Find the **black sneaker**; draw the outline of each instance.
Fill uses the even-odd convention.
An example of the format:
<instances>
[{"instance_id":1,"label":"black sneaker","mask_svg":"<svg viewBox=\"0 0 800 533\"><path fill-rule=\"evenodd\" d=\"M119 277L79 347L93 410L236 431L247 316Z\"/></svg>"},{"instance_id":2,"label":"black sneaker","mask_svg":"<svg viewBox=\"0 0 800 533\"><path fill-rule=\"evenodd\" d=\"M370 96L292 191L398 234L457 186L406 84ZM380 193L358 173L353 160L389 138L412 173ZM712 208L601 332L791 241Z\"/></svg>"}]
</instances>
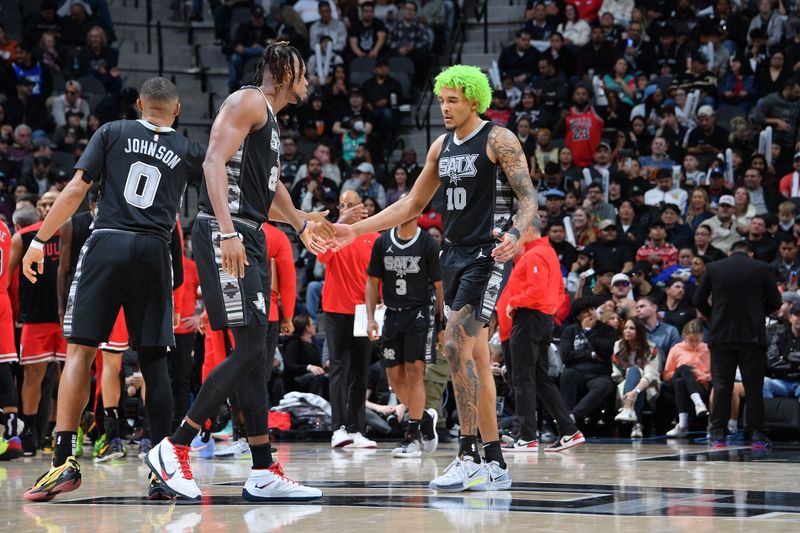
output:
<instances>
[{"instance_id":1,"label":"black sneaker","mask_svg":"<svg viewBox=\"0 0 800 533\"><path fill-rule=\"evenodd\" d=\"M104 462L115 459L125 457L127 453L126 449L123 445L121 439L115 438L108 442L104 443L99 449L97 454L94 458L94 462Z\"/></svg>"},{"instance_id":2,"label":"black sneaker","mask_svg":"<svg viewBox=\"0 0 800 533\"><path fill-rule=\"evenodd\" d=\"M38 444L38 440L32 428L26 426L20 436L22 442L23 452L23 456L32 457L36 455L37 451Z\"/></svg>"},{"instance_id":3,"label":"black sneaker","mask_svg":"<svg viewBox=\"0 0 800 533\"><path fill-rule=\"evenodd\" d=\"M149 484L148 491L148 500L172 500L176 499L175 495L167 489L157 477L151 472L148 475Z\"/></svg>"},{"instance_id":4,"label":"black sneaker","mask_svg":"<svg viewBox=\"0 0 800 533\"><path fill-rule=\"evenodd\" d=\"M751 438L751 449L756 450L760 450L772 447L772 441L763 433L759 431L754 431Z\"/></svg>"}]
</instances>

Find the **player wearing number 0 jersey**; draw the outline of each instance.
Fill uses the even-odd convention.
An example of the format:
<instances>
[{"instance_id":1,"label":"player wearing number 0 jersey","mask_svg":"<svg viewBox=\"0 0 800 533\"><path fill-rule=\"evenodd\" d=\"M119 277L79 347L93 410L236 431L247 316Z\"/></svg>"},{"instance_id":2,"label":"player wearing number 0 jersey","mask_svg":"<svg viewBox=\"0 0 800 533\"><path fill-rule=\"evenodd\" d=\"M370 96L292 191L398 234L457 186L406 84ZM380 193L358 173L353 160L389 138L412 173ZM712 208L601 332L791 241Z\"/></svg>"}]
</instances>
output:
<instances>
[{"instance_id":1,"label":"player wearing number 0 jersey","mask_svg":"<svg viewBox=\"0 0 800 533\"><path fill-rule=\"evenodd\" d=\"M69 344L59 387L55 453L51 469L39 478L24 496L30 501L46 501L80 486L80 467L73 455L80 416L88 396L89 372L98 344L108 339L120 309L124 307L131 344L138 350L140 366L147 386L147 412L153 438L164 438L171 429L172 397L167 368L167 347L174 346L172 287L172 264L169 244L177 213L187 182L201 180L205 149L170 128L180 110L177 89L168 79L152 78L142 85L137 105L142 113L142 120L112 122L104 125L94 134L75 167L75 175L59 197L39 229L23 260L23 273L33 283L42 272L42 243L51 237L79 207L93 182L100 182L100 194L92 232L82 248L68 295L63 328ZM165 490L151 477L151 496L165 495Z\"/></svg>"},{"instance_id":2,"label":"player wearing number 0 jersey","mask_svg":"<svg viewBox=\"0 0 800 533\"><path fill-rule=\"evenodd\" d=\"M386 308L381 341L381 360L386 369L389 383L401 402L409 408L409 426L403 441L393 451L393 456L399 458L420 457L422 452L434 452L438 444L438 437L435 430L438 414L434 409L424 410L425 400L424 375L426 362L435 362L434 346L436 318L441 319L443 295L438 247L429 234L418 227L416 217L396 228L387 231L374 243L370 262L367 269L366 301L368 320L368 333L371 340L378 340L378 325L373 316L381 287ZM437 293L435 313L431 285L435 286Z\"/></svg>"},{"instance_id":3,"label":"player wearing number 0 jersey","mask_svg":"<svg viewBox=\"0 0 800 533\"><path fill-rule=\"evenodd\" d=\"M450 364L461 429L459 454L442 475L430 482L431 489L448 491L508 489L512 482L501 451L497 428L495 390L489 358L486 324L500 290L500 264L512 258L522 230L531 224L537 211L536 194L531 183L527 160L516 136L508 129L487 123L479 117L491 101L491 88L485 75L476 67L456 65L437 75L435 89L448 133L439 137L429 149L425 165L408 196L374 216L350 226L336 226L338 244L343 245L359 235L392 227L420 213L440 186L444 187L446 207L444 218L446 249L441 259L443 274L447 323L445 331L444 351ZM511 191L517 196L518 208L511 228ZM478 449L478 428L483 439L486 462L482 462Z\"/></svg>"}]
</instances>

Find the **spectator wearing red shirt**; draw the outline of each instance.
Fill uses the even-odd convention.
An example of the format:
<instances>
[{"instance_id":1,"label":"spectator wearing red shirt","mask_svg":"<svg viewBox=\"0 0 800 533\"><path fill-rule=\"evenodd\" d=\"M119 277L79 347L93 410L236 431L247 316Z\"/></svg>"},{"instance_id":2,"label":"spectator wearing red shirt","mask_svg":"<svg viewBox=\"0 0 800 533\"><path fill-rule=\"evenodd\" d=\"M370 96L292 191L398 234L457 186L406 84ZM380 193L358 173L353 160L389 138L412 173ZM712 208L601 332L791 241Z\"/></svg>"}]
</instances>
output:
<instances>
[{"instance_id":1,"label":"spectator wearing red shirt","mask_svg":"<svg viewBox=\"0 0 800 533\"><path fill-rule=\"evenodd\" d=\"M294 330L293 321L296 299L296 272L294 268L294 257L291 243L285 233L271 224L264 224L262 228L266 239L271 279L270 288L269 326L267 336L267 351L268 363L267 378L270 378L278 342L280 335L290 335Z\"/></svg>"},{"instance_id":2,"label":"spectator wearing red shirt","mask_svg":"<svg viewBox=\"0 0 800 533\"><path fill-rule=\"evenodd\" d=\"M362 436L365 429L365 404L371 351L368 337L353 337L355 309L356 305L365 303L365 290L367 278L367 267L370 261L373 243L381 236L377 232L361 236L337 252L331 251L318 255L317 259L328 267L322 293L322 308L325 315L326 325L325 329L330 357L329 381L333 434L331 444L333 448L346 446L376 448L376 443ZM344 191L340 197L340 211L356 208L362 203L356 191Z\"/></svg>"},{"instance_id":3,"label":"spectator wearing red shirt","mask_svg":"<svg viewBox=\"0 0 800 533\"><path fill-rule=\"evenodd\" d=\"M645 244L638 249L635 258L636 261L646 261L653 265L660 259L662 268L667 268L678 262L678 249L674 246L666 241L667 234L666 227L662 221L655 221L650 225L649 240Z\"/></svg>"},{"instance_id":4,"label":"spectator wearing red shirt","mask_svg":"<svg viewBox=\"0 0 800 533\"><path fill-rule=\"evenodd\" d=\"M565 129L566 133L565 144L572 151L574 164L581 168L589 167L593 164L595 151L600 143L604 122L592 107L590 103L591 93L590 87L586 83L580 82L576 86L573 92L573 104L565 120Z\"/></svg>"},{"instance_id":5,"label":"spectator wearing red shirt","mask_svg":"<svg viewBox=\"0 0 800 533\"><path fill-rule=\"evenodd\" d=\"M509 449L522 452L538 452L538 436L536 413L536 396L538 392L543 404L550 414L556 418L561 437L548 451L560 451L582 443L584 438L572 420L559 390L548 373L549 368L548 351L552 341L553 317L563 301L565 291L559 260L547 237L541 237L538 227L528 227L525 236L531 239L529 248L514 267L508 283L511 288L511 296L505 309L498 311L513 319L510 348L513 362L512 383L515 394L515 404L520 422L520 435L516 441L508 445Z\"/></svg>"},{"instance_id":6,"label":"spectator wearing red shirt","mask_svg":"<svg viewBox=\"0 0 800 533\"><path fill-rule=\"evenodd\" d=\"M192 366L196 335L200 329L202 315L195 315L199 278L195 262L184 254L182 258L184 276L182 285L175 292L175 313L180 322L175 331L176 352L171 355L168 359L173 395L173 423L176 428L189 409L189 396Z\"/></svg>"},{"instance_id":7,"label":"spectator wearing red shirt","mask_svg":"<svg viewBox=\"0 0 800 533\"><path fill-rule=\"evenodd\" d=\"M783 196L787 198L800 197L800 151L794 155L793 164L793 171L782 177L779 183L779 189ZM795 182L795 176L798 175L797 182Z\"/></svg>"},{"instance_id":8,"label":"spectator wearing red shirt","mask_svg":"<svg viewBox=\"0 0 800 533\"><path fill-rule=\"evenodd\" d=\"M602 0L568 0L568 4L574 5L577 9L580 18L585 20L591 24L596 22L598 18L599 12L602 6L603 2Z\"/></svg>"}]
</instances>

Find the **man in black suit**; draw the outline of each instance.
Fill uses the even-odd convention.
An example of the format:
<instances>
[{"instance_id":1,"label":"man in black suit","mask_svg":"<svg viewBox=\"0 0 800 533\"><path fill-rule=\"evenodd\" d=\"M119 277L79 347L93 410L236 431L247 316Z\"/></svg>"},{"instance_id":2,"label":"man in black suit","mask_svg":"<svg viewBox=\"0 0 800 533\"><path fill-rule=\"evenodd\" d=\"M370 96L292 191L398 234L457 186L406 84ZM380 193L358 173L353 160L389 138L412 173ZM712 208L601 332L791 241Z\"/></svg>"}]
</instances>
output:
<instances>
[{"instance_id":1,"label":"man in black suit","mask_svg":"<svg viewBox=\"0 0 800 533\"><path fill-rule=\"evenodd\" d=\"M747 241L739 241L732 246L729 258L707 264L707 271L695 293L694 304L703 315L710 318L709 341L711 353L711 369L714 392L713 411L710 418L711 441L712 447L724 447L726 427L730 414L731 399L737 365L740 368L748 402L746 425L751 432L751 447L757 449L769 446L770 442L763 432L764 415L763 392L763 383L766 372L766 358L767 340L765 328L765 317L781 308L781 299L771 267L767 264L753 259L753 249Z\"/></svg>"}]
</instances>

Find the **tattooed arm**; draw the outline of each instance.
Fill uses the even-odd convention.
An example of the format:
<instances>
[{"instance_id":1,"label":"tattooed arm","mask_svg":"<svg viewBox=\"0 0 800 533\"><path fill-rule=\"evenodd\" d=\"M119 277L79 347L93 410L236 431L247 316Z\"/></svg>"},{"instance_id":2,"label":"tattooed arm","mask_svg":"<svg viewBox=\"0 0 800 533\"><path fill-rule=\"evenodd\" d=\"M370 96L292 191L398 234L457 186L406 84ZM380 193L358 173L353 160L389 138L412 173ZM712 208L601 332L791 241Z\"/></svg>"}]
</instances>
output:
<instances>
[{"instance_id":1,"label":"tattooed arm","mask_svg":"<svg viewBox=\"0 0 800 533\"><path fill-rule=\"evenodd\" d=\"M499 245L493 250L492 255L499 261L503 262L513 259L516 245L521 233L532 224L538 211L537 195L532 183L527 160L516 135L506 128L495 126L489 134L487 150L490 159L501 167L507 177L508 181L518 200L518 209L514 219L513 230L503 234Z\"/></svg>"}]
</instances>

